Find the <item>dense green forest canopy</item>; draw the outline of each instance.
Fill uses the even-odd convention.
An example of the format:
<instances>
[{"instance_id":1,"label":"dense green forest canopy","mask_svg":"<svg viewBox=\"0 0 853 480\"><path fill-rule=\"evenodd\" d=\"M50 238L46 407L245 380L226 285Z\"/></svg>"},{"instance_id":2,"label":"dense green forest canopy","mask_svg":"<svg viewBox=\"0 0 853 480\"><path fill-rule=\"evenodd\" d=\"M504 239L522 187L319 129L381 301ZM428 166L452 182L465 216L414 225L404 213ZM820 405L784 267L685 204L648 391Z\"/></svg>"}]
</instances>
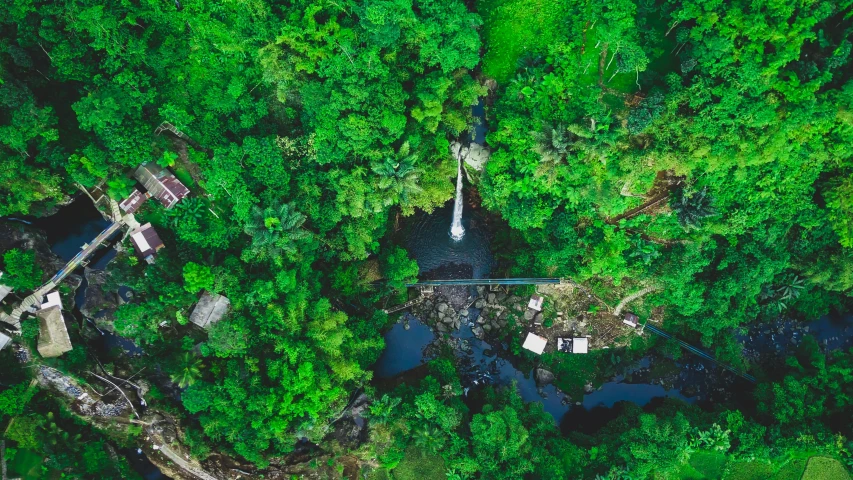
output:
<instances>
[{"instance_id":1,"label":"dense green forest canopy","mask_svg":"<svg viewBox=\"0 0 853 480\"><path fill-rule=\"evenodd\" d=\"M850 0L669 1L593 0L558 2L510 0L174 1L8 0L0 9L0 216L42 215L84 187L102 184L112 198L122 200L134 187L130 174L141 163L152 161L173 169L193 193L170 211L150 202L136 216L155 225L168 246L152 266L124 254L110 264L111 281L132 287L139 299L117 309L115 329L143 346L182 391L179 403L160 399L187 422L187 441L199 457L220 450L262 467L292 451L301 438L320 444L355 389L372 388L372 367L385 345L380 333L390 322L379 301L405 300L405 282L418 276L418 265L391 239L397 217L432 211L453 197L456 166L449 146L475 123L469 107L487 97L491 157L476 187L486 209L509 225L496 242L505 276L572 277L603 297L650 288L640 315L662 310L668 328L744 366L735 334L747 324L784 314L809 319L849 305L853 278L853 19ZM370 408L370 442L355 454L375 467L395 468L413 445L444 464L451 478L576 478L609 474L613 478L675 478L695 451L768 459L795 447L848 449L851 358L845 352L827 358L812 349L791 360L786 377L759 386L757 412L703 411L669 403L654 416L633 407L597 435L562 436L538 404L524 404L512 391L490 391L483 411L473 412L460 399L461 383L450 362L435 361L426 380L376 396ZM187 327L190 308L203 290L224 294L232 303L230 318L203 334ZM34 288L40 273L27 252L4 253L3 264L20 289Z\"/></svg>"}]
</instances>

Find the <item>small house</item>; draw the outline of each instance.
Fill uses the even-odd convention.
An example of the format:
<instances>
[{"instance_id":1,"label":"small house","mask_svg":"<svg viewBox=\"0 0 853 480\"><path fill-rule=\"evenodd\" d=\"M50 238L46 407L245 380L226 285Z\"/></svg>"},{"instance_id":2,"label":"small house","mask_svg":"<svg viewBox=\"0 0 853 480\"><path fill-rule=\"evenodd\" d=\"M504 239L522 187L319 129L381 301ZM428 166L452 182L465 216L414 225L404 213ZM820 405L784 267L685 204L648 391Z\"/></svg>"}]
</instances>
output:
<instances>
[{"instance_id":1,"label":"small house","mask_svg":"<svg viewBox=\"0 0 853 480\"><path fill-rule=\"evenodd\" d=\"M150 196L157 198L163 205L166 209L170 209L182 199L189 194L189 190L167 169L161 167L155 163L149 162L139 167L133 175L145 188Z\"/></svg>"},{"instance_id":2,"label":"small house","mask_svg":"<svg viewBox=\"0 0 853 480\"><path fill-rule=\"evenodd\" d=\"M59 306L53 306L40 310L36 314L39 319L39 335L37 347L38 352L45 358L57 357L73 349Z\"/></svg>"},{"instance_id":3,"label":"small house","mask_svg":"<svg viewBox=\"0 0 853 480\"><path fill-rule=\"evenodd\" d=\"M531 332L529 332L522 346L523 348L533 352L540 355L543 353L545 348L547 344L547 339L543 337L537 335Z\"/></svg>"},{"instance_id":4,"label":"small house","mask_svg":"<svg viewBox=\"0 0 853 480\"><path fill-rule=\"evenodd\" d=\"M623 323L624 324L633 328L637 327L639 322L639 318L636 314L632 313L626 313L622 321Z\"/></svg>"},{"instance_id":5,"label":"small house","mask_svg":"<svg viewBox=\"0 0 853 480\"><path fill-rule=\"evenodd\" d=\"M134 189L132 193L119 204L120 209L127 214L134 214L150 196L150 193L142 193L139 189Z\"/></svg>"},{"instance_id":6,"label":"small house","mask_svg":"<svg viewBox=\"0 0 853 480\"><path fill-rule=\"evenodd\" d=\"M204 329L209 329L214 324L223 318L230 308L230 302L228 298L222 295L209 293L205 291L190 316L190 321L194 324Z\"/></svg>"},{"instance_id":7,"label":"small house","mask_svg":"<svg viewBox=\"0 0 853 480\"><path fill-rule=\"evenodd\" d=\"M558 352L582 354L588 353L588 338L584 337L576 337L572 338L557 338Z\"/></svg>"},{"instance_id":8,"label":"small house","mask_svg":"<svg viewBox=\"0 0 853 480\"><path fill-rule=\"evenodd\" d=\"M2 332L0 332L0 351L1 351L5 348L10 344L11 344L12 339L8 336L6 335Z\"/></svg>"},{"instance_id":9,"label":"small house","mask_svg":"<svg viewBox=\"0 0 853 480\"><path fill-rule=\"evenodd\" d=\"M138 255L148 263L153 265L155 258L155 253L165 246L157 233L150 223L147 223L130 232L130 239Z\"/></svg>"},{"instance_id":10,"label":"small house","mask_svg":"<svg viewBox=\"0 0 853 480\"><path fill-rule=\"evenodd\" d=\"M532 295L528 304L528 308L537 311L541 311L543 306L544 298L538 295Z\"/></svg>"}]
</instances>

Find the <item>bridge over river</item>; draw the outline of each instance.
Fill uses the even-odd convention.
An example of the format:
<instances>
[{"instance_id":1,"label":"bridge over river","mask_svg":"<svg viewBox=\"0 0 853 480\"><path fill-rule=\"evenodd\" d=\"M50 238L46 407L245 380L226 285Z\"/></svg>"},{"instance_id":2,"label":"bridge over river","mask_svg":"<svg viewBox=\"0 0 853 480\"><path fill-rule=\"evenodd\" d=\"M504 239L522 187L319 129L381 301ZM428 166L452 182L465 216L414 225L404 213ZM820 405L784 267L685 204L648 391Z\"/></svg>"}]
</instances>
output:
<instances>
[{"instance_id":1,"label":"bridge over river","mask_svg":"<svg viewBox=\"0 0 853 480\"><path fill-rule=\"evenodd\" d=\"M110 200L113 222L109 225L90 242L83 245L81 250L49 280L38 288L21 302L10 314L0 313L0 320L12 326L16 332L20 332L21 328L20 321L23 314L36 308L40 305L45 295L57 287L64 279L78 268L87 265L89 257L97 251L101 246L105 245L112 236L124 226L129 223L134 224L135 220L131 214L122 216L115 201Z\"/></svg>"}]
</instances>

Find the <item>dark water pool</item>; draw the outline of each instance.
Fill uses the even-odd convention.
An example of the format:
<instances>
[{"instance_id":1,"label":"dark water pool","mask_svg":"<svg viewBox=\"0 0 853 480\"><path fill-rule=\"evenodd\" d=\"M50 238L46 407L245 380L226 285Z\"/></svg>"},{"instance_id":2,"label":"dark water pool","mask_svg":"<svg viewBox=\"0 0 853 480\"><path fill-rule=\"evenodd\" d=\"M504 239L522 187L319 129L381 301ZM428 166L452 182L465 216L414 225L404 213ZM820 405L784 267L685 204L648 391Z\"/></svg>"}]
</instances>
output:
<instances>
[{"instance_id":1,"label":"dark water pool","mask_svg":"<svg viewBox=\"0 0 853 480\"><path fill-rule=\"evenodd\" d=\"M409 253L417 262L420 268L421 278L431 278L430 273L440 269L447 269L450 265L470 267L472 278L484 278L491 272L495 262L489 248L489 236L485 226L485 219L467 205L463 211L462 222L465 232L464 237L459 241L451 239L449 233L452 218L453 200L430 214L419 212L407 228L406 247Z\"/></svg>"},{"instance_id":2,"label":"dark water pool","mask_svg":"<svg viewBox=\"0 0 853 480\"><path fill-rule=\"evenodd\" d=\"M384 335L386 346L375 367L374 374L379 378L385 378L392 377L416 367L420 365L425 361L424 350L434 339L434 335L431 329L413 317L408 316L408 331L405 323L397 323Z\"/></svg>"},{"instance_id":3,"label":"dark water pool","mask_svg":"<svg viewBox=\"0 0 853 480\"><path fill-rule=\"evenodd\" d=\"M62 207L53 215L46 217L28 219L34 227L42 230L46 233L47 241L52 251L64 260L69 261L79 252L84 244L90 242L111 223L104 219L86 195L78 195L71 203ZM115 250L111 248L102 248L90 258L90 268L104 268L109 261L115 256Z\"/></svg>"},{"instance_id":4,"label":"dark water pool","mask_svg":"<svg viewBox=\"0 0 853 480\"><path fill-rule=\"evenodd\" d=\"M139 450L126 449L122 451L123 455L127 458L132 468L146 480L171 480L171 478L165 475L150 461L146 455Z\"/></svg>"}]
</instances>

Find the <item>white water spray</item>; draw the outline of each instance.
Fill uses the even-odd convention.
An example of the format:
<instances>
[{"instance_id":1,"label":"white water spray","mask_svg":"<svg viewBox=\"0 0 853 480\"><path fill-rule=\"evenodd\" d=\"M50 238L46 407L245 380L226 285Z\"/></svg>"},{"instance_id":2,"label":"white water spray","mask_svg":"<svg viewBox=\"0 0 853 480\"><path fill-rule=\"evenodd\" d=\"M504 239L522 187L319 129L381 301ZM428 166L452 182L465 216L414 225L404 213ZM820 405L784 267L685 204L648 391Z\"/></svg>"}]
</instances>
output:
<instances>
[{"instance_id":1,"label":"white water spray","mask_svg":"<svg viewBox=\"0 0 853 480\"><path fill-rule=\"evenodd\" d=\"M462 163L461 152L457 153L458 167L456 191L456 195L453 212L453 217L450 232L450 236L455 240L461 240L464 236L465 230L461 222L463 210L463 198Z\"/></svg>"}]
</instances>

